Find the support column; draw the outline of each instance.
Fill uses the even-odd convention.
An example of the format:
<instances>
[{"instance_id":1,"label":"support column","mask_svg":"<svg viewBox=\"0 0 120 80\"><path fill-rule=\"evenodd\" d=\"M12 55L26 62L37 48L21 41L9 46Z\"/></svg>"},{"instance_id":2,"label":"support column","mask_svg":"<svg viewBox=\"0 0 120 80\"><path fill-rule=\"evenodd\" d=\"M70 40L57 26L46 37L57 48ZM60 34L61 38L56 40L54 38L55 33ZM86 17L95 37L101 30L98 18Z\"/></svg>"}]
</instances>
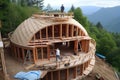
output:
<instances>
[{"instance_id":1,"label":"support column","mask_svg":"<svg viewBox=\"0 0 120 80\"><path fill-rule=\"evenodd\" d=\"M62 24L60 24L60 38L62 38Z\"/></svg>"},{"instance_id":2,"label":"support column","mask_svg":"<svg viewBox=\"0 0 120 80\"><path fill-rule=\"evenodd\" d=\"M69 24L67 24L66 29L66 37L70 36L69 35Z\"/></svg>"},{"instance_id":3,"label":"support column","mask_svg":"<svg viewBox=\"0 0 120 80\"><path fill-rule=\"evenodd\" d=\"M61 80L60 75L60 70L58 70L58 80Z\"/></svg>"},{"instance_id":4,"label":"support column","mask_svg":"<svg viewBox=\"0 0 120 80\"><path fill-rule=\"evenodd\" d=\"M52 25L52 37L54 40L54 25Z\"/></svg>"},{"instance_id":5,"label":"support column","mask_svg":"<svg viewBox=\"0 0 120 80\"><path fill-rule=\"evenodd\" d=\"M51 72L51 80L53 80L53 72Z\"/></svg>"},{"instance_id":6,"label":"support column","mask_svg":"<svg viewBox=\"0 0 120 80\"><path fill-rule=\"evenodd\" d=\"M42 40L42 36L41 31L40 29L40 40Z\"/></svg>"},{"instance_id":7,"label":"support column","mask_svg":"<svg viewBox=\"0 0 120 80\"><path fill-rule=\"evenodd\" d=\"M34 47L33 49L33 57L34 63L36 63L36 59L35 54L36 52Z\"/></svg>"},{"instance_id":8,"label":"support column","mask_svg":"<svg viewBox=\"0 0 120 80\"><path fill-rule=\"evenodd\" d=\"M22 60L24 64L25 53L24 55L24 49L22 47Z\"/></svg>"},{"instance_id":9,"label":"support column","mask_svg":"<svg viewBox=\"0 0 120 80\"><path fill-rule=\"evenodd\" d=\"M48 44L47 49L47 56L50 61L50 48Z\"/></svg>"},{"instance_id":10,"label":"support column","mask_svg":"<svg viewBox=\"0 0 120 80\"><path fill-rule=\"evenodd\" d=\"M74 25L72 25L71 30L71 36L73 37L74 30L72 29L74 29Z\"/></svg>"},{"instance_id":11,"label":"support column","mask_svg":"<svg viewBox=\"0 0 120 80\"><path fill-rule=\"evenodd\" d=\"M20 57L19 46L17 49L18 59L17 57L18 61L20 61Z\"/></svg>"},{"instance_id":12,"label":"support column","mask_svg":"<svg viewBox=\"0 0 120 80\"><path fill-rule=\"evenodd\" d=\"M48 39L48 27L46 27L46 39Z\"/></svg>"},{"instance_id":13,"label":"support column","mask_svg":"<svg viewBox=\"0 0 120 80\"><path fill-rule=\"evenodd\" d=\"M41 51L42 61L43 59L43 47L41 47Z\"/></svg>"},{"instance_id":14,"label":"support column","mask_svg":"<svg viewBox=\"0 0 120 80\"><path fill-rule=\"evenodd\" d=\"M37 62L38 58L37 48L35 48L35 55L36 60Z\"/></svg>"},{"instance_id":15,"label":"support column","mask_svg":"<svg viewBox=\"0 0 120 80\"><path fill-rule=\"evenodd\" d=\"M75 67L74 70L74 78L78 77L77 76L77 67Z\"/></svg>"},{"instance_id":16,"label":"support column","mask_svg":"<svg viewBox=\"0 0 120 80\"><path fill-rule=\"evenodd\" d=\"M67 68L67 78L66 76L67 79L65 80L69 80L69 68Z\"/></svg>"},{"instance_id":17,"label":"support column","mask_svg":"<svg viewBox=\"0 0 120 80\"><path fill-rule=\"evenodd\" d=\"M75 40L74 43L74 51L77 56L78 53L78 40Z\"/></svg>"},{"instance_id":18,"label":"support column","mask_svg":"<svg viewBox=\"0 0 120 80\"><path fill-rule=\"evenodd\" d=\"M84 65L82 63L80 66L80 75L82 75L84 70Z\"/></svg>"}]
</instances>

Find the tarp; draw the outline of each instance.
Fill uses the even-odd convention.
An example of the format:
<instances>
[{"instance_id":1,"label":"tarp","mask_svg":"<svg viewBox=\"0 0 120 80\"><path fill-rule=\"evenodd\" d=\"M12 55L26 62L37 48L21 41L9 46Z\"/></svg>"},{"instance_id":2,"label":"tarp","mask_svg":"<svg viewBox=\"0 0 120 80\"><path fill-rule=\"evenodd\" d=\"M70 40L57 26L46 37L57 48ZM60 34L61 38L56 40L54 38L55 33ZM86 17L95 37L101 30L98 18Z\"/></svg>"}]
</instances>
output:
<instances>
[{"instance_id":1,"label":"tarp","mask_svg":"<svg viewBox=\"0 0 120 80\"><path fill-rule=\"evenodd\" d=\"M13 77L16 78L20 80L35 80L40 79L41 73L40 69L39 71L35 71L23 72L22 71L18 73Z\"/></svg>"},{"instance_id":2,"label":"tarp","mask_svg":"<svg viewBox=\"0 0 120 80\"><path fill-rule=\"evenodd\" d=\"M107 58L106 57L98 53L96 53L97 56L103 59Z\"/></svg>"}]
</instances>

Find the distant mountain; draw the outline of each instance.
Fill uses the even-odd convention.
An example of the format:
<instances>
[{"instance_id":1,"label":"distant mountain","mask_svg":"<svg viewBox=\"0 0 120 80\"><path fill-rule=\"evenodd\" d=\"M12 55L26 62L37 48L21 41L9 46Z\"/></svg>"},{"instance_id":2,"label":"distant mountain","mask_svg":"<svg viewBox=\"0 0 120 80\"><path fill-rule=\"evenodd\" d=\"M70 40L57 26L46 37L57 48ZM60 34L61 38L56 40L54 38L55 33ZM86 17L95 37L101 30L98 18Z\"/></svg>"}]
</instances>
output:
<instances>
[{"instance_id":1,"label":"distant mountain","mask_svg":"<svg viewBox=\"0 0 120 80\"><path fill-rule=\"evenodd\" d=\"M101 23L104 27L105 29L111 32L120 32L120 6L116 6L118 7L104 8L103 8L99 10L91 15L87 16L90 21L95 24L98 22L102 22Z\"/></svg>"},{"instance_id":2,"label":"distant mountain","mask_svg":"<svg viewBox=\"0 0 120 80\"><path fill-rule=\"evenodd\" d=\"M91 6L83 6L79 7L81 8L84 15L90 15L96 12L101 9L101 7Z\"/></svg>"}]
</instances>

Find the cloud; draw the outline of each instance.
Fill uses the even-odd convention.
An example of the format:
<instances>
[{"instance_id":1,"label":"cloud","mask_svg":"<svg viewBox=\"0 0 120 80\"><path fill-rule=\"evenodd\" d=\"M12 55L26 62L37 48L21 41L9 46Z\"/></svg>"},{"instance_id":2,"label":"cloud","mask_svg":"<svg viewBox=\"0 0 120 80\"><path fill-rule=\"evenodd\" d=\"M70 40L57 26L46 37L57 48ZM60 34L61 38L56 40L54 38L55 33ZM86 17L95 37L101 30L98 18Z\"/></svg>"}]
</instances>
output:
<instances>
[{"instance_id":1,"label":"cloud","mask_svg":"<svg viewBox=\"0 0 120 80\"><path fill-rule=\"evenodd\" d=\"M120 6L120 0L44 0L44 4L46 7L48 3L49 4L54 7L60 7L62 3L63 4L64 4L65 7L71 7L72 3L75 7L82 6L96 6L103 7L107 7Z\"/></svg>"}]
</instances>

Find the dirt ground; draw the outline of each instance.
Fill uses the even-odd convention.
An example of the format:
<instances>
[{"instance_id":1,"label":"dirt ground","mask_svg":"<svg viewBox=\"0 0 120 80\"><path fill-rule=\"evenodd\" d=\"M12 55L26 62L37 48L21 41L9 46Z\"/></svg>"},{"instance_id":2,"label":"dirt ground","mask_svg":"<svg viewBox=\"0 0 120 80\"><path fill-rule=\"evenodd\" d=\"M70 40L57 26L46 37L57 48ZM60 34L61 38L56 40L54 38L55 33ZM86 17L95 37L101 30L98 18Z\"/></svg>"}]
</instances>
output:
<instances>
[{"instance_id":1,"label":"dirt ground","mask_svg":"<svg viewBox=\"0 0 120 80\"><path fill-rule=\"evenodd\" d=\"M115 73L112 67L107 63L101 59L97 57L96 56L96 61L95 66L93 70L88 76L83 79L84 80L99 80L97 79L96 78L97 73L98 74L102 77L103 77L104 80L118 80L116 77Z\"/></svg>"},{"instance_id":2,"label":"dirt ground","mask_svg":"<svg viewBox=\"0 0 120 80\"><path fill-rule=\"evenodd\" d=\"M117 80L116 75L115 77L115 73L111 66L109 66L106 62L102 60L97 57L96 58L96 62L95 66L93 70L88 76L83 79L84 80L98 80L95 78L96 74L98 74L104 78L104 80ZM17 59L12 58L11 54L10 56L10 51L7 49L5 49L5 57L7 70L10 77L10 80L15 80L13 76L18 72L21 71L28 71L24 68L26 67L21 63L18 63Z\"/></svg>"}]
</instances>

